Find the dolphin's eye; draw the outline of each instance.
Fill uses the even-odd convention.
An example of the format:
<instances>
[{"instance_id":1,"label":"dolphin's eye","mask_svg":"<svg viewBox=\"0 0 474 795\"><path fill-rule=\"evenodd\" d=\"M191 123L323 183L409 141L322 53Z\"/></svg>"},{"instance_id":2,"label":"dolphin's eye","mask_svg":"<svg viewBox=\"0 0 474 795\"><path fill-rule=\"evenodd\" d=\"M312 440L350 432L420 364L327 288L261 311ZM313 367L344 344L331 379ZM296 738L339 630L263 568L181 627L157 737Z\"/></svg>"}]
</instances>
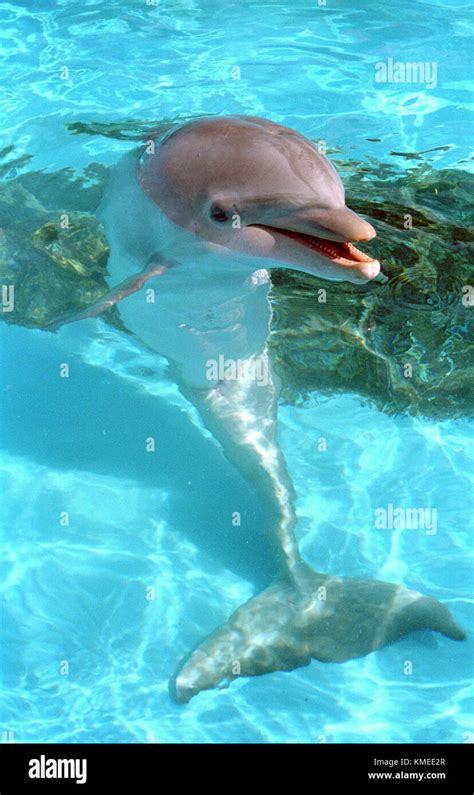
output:
<instances>
[{"instance_id":1,"label":"dolphin's eye","mask_svg":"<svg viewBox=\"0 0 474 795\"><path fill-rule=\"evenodd\" d=\"M228 219L228 214L223 208L216 204L212 204L210 212L210 216L213 221L219 223L225 223Z\"/></svg>"}]
</instances>

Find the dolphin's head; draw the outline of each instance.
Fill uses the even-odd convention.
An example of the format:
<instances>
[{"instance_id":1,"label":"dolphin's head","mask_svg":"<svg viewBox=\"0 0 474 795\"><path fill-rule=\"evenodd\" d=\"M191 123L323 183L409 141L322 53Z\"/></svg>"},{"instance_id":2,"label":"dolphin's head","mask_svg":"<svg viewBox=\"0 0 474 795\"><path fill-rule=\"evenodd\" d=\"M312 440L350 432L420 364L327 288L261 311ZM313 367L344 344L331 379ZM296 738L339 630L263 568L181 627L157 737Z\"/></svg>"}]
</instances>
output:
<instances>
[{"instance_id":1,"label":"dolphin's head","mask_svg":"<svg viewBox=\"0 0 474 795\"><path fill-rule=\"evenodd\" d=\"M376 234L371 225L346 207L343 185L333 166L310 141L290 129L254 117L227 117L192 121L179 127L156 144L155 152L143 161L138 176L143 189L174 224L191 232L216 252L239 254L239 258L260 259L260 267L283 267L298 270L332 280L345 280L362 284L378 275L380 263L356 248L354 242L371 240Z\"/></svg>"}]
</instances>

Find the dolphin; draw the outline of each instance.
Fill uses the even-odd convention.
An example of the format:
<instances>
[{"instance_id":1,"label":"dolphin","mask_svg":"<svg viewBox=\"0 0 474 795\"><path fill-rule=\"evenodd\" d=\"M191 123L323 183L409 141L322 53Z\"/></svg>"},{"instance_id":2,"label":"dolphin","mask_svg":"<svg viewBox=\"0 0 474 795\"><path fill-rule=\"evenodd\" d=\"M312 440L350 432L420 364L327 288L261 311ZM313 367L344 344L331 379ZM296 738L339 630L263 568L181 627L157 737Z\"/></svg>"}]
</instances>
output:
<instances>
[{"instance_id":1,"label":"dolphin","mask_svg":"<svg viewBox=\"0 0 474 795\"><path fill-rule=\"evenodd\" d=\"M343 185L332 165L307 138L284 126L254 117L231 116L196 119L162 127L144 148L127 153L113 170L98 213L110 242L109 275L110 293L89 310L94 315L116 302L126 328L148 348L167 358L171 374L183 395L196 407L204 424L225 455L258 494L268 518L270 548L275 557L277 576L180 662L170 682L170 694L183 704L203 690L225 685L239 676L252 676L307 665L311 659L336 663L367 654L417 629L429 628L458 641L466 637L446 608L436 600L394 584L338 578L312 570L301 558L295 534L295 492L277 437L277 405L280 386L266 349L271 319L269 269L290 268L327 279L363 284L380 276L380 262L353 245L376 237L374 228L346 206Z\"/></svg>"}]
</instances>

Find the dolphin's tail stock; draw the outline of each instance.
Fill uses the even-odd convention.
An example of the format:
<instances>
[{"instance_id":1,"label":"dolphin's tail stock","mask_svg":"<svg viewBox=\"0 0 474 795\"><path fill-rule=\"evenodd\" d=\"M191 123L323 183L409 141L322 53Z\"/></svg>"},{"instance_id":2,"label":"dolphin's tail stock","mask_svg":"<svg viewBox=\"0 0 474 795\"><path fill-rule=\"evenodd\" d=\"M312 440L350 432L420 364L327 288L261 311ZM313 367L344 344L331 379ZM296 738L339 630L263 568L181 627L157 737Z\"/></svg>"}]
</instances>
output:
<instances>
[{"instance_id":1,"label":"dolphin's tail stock","mask_svg":"<svg viewBox=\"0 0 474 795\"><path fill-rule=\"evenodd\" d=\"M416 629L431 629L455 640L465 640L466 634L455 622L446 607L434 599L389 583L338 578L312 571L305 563L298 563L292 575L277 581L236 610L231 617L188 656L170 682L170 693L179 703L185 703L202 690L224 686L240 676L254 676L276 671L288 671L309 664L312 659L328 662L343 662L351 658L360 657L395 641Z\"/></svg>"},{"instance_id":2,"label":"dolphin's tail stock","mask_svg":"<svg viewBox=\"0 0 474 795\"><path fill-rule=\"evenodd\" d=\"M294 529L296 522L293 488L276 437L276 405L278 385L267 361L268 382L265 387L249 383L221 384L200 400L195 393L192 398L208 428L220 442L226 455L258 490L274 518L273 530L281 574L273 583L236 610L226 622L209 636L182 662L170 682L170 693L179 703L185 703L202 690L223 686L241 676L254 676L279 670L287 671L309 664L312 658L325 662L341 662L365 655L395 641L417 629L431 629L456 640L465 639L465 634L452 618L447 608L434 599L390 583L339 578L316 572L301 560Z\"/></svg>"}]
</instances>

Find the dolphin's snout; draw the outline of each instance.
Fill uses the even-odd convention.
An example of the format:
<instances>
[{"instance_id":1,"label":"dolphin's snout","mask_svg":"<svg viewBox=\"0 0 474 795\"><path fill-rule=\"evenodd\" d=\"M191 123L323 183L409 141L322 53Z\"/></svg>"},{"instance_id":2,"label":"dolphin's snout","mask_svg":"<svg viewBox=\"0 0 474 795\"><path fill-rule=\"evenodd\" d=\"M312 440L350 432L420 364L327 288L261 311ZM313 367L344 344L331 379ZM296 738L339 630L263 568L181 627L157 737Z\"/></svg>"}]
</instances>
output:
<instances>
[{"instance_id":1,"label":"dolphin's snout","mask_svg":"<svg viewBox=\"0 0 474 795\"><path fill-rule=\"evenodd\" d=\"M379 275L380 271L380 263L376 260L372 260L369 262L365 262L359 263L355 272L355 282L364 282L372 280Z\"/></svg>"},{"instance_id":2,"label":"dolphin's snout","mask_svg":"<svg viewBox=\"0 0 474 795\"><path fill-rule=\"evenodd\" d=\"M365 268L363 264L361 269L364 274L367 278L371 280L375 278L380 272L380 263L376 260L375 260L365 266Z\"/></svg>"},{"instance_id":3,"label":"dolphin's snout","mask_svg":"<svg viewBox=\"0 0 474 795\"><path fill-rule=\"evenodd\" d=\"M323 216L319 215L317 219L327 234L328 238L346 242L364 242L369 241L376 236L376 232L373 226L362 218L348 207L344 206L343 208L327 212ZM319 236L326 237L324 233Z\"/></svg>"},{"instance_id":4,"label":"dolphin's snout","mask_svg":"<svg viewBox=\"0 0 474 795\"><path fill-rule=\"evenodd\" d=\"M358 217L359 222L358 227L357 237L353 237L352 240L355 242L367 242L371 240L376 236L376 232L373 226L369 223Z\"/></svg>"},{"instance_id":5,"label":"dolphin's snout","mask_svg":"<svg viewBox=\"0 0 474 795\"><path fill-rule=\"evenodd\" d=\"M271 220L271 225L275 228L318 237L329 241L342 242L363 242L371 240L377 235L373 226L347 207L343 206L336 209L327 209L315 208L303 211L295 210L289 212Z\"/></svg>"}]
</instances>

